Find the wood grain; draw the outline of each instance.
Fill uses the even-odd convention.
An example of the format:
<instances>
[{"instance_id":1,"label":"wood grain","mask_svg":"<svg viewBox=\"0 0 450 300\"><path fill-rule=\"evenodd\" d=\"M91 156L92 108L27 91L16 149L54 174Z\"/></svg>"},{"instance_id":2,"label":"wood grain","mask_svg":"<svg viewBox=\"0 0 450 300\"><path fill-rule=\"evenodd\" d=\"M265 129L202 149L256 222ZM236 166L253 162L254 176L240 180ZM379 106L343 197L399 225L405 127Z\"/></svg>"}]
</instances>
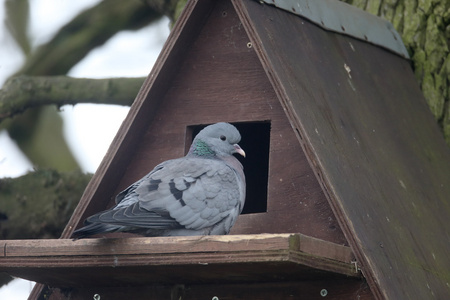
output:
<instances>
[{"instance_id":1,"label":"wood grain","mask_svg":"<svg viewBox=\"0 0 450 300\"><path fill-rule=\"evenodd\" d=\"M388 51L350 37L326 31L291 13L252 1L233 0L234 4L268 76L297 136L347 239L355 253L363 271L377 299L443 299L449 296L448 272L450 268L448 219L450 212L448 201L450 193L450 152L417 84L408 61Z\"/></svg>"},{"instance_id":2,"label":"wood grain","mask_svg":"<svg viewBox=\"0 0 450 300\"><path fill-rule=\"evenodd\" d=\"M263 234L259 235L249 235L185 237L136 238L69 240L33 240L1 241L0 246L3 250L3 254L0 258L0 271L56 287L67 287L103 285L111 286L142 285L150 282L169 283L183 282L187 283L210 282L260 281L305 279L320 278L335 278L348 276L358 278L360 275L352 262L353 255L349 247L344 246L298 234Z\"/></svg>"},{"instance_id":3,"label":"wood grain","mask_svg":"<svg viewBox=\"0 0 450 300\"><path fill-rule=\"evenodd\" d=\"M107 155L100 170L88 187L63 237L68 237L75 227L79 227L87 216L114 205L114 196L129 185L143 176L163 160L184 156L190 126L225 121L240 124L264 122L270 123L270 140L268 160L269 164L268 186L251 186L252 182L258 183L259 171L243 161L245 171L249 184L247 198L251 201L266 201L267 212L240 216L231 234L297 232L341 244L348 244L299 143L284 111L253 48L248 46L249 39L230 1L218 1L207 4L202 1L201 8L191 7L192 18L198 18L192 31L189 26L184 29L176 27L154 69L145 83L130 113L119 132L111 151ZM267 189L267 199L252 199L254 189ZM247 152L249 157L258 156L258 149L254 147L254 152ZM243 144L247 138L243 136ZM251 134L257 136L258 132Z\"/></svg>"}]
</instances>

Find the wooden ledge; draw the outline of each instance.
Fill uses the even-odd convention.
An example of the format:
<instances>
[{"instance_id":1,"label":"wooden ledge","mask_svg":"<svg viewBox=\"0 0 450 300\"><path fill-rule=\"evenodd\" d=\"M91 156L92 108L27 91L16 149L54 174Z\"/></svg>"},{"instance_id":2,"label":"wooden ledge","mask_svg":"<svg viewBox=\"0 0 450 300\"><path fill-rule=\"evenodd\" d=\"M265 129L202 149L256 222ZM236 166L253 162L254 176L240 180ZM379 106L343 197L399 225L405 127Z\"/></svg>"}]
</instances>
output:
<instances>
[{"instance_id":1,"label":"wooden ledge","mask_svg":"<svg viewBox=\"0 0 450 300\"><path fill-rule=\"evenodd\" d=\"M74 241L66 239L52 240L22 240L0 241L2 252L0 256L0 272L57 287L108 286L133 285L147 285L156 283L223 282L285 281L349 276L360 277L352 262L354 258L351 248L299 234L259 234L257 235L230 235L226 236L131 238L89 239Z\"/></svg>"}]
</instances>

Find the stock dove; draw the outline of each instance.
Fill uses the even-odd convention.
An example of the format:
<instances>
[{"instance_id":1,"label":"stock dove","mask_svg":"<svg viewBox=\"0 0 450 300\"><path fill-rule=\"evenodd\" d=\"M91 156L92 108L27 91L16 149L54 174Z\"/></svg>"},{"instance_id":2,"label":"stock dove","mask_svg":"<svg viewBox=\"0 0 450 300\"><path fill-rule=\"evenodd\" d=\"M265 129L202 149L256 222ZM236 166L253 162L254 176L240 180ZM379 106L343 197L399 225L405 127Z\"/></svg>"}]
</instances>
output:
<instances>
[{"instance_id":1,"label":"stock dove","mask_svg":"<svg viewBox=\"0 0 450 300\"><path fill-rule=\"evenodd\" d=\"M116 196L116 206L87 218L84 226L73 233L72 238L77 239L97 234L111 232L132 232L147 236L181 236L204 235L220 235L227 234L230 230L244 206L246 189L245 178L242 165L232 154L237 153L245 157L245 153L238 144L241 138L240 133L233 125L226 123L216 123L202 129L194 139L188 153L185 157L166 161L158 165L149 173Z\"/></svg>"}]
</instances>

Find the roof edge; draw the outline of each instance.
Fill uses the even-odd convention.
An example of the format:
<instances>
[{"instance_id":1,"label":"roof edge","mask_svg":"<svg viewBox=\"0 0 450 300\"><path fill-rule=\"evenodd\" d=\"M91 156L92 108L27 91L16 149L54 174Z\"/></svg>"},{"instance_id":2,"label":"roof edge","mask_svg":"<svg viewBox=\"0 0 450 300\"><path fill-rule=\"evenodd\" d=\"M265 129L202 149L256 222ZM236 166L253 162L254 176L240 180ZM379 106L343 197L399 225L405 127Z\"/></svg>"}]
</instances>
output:
<instances>
[{"instance_id":1,"label":"roof edge","mask_svg":"<svg viewBox=\"0 0 450 300\"><path fill-rule=\"evenodd\" d=\"M263 3L268 4L305 18L319 26L327 30L350 36L385 48L405 58L410 58L406 48L402 41L401 37L390 22L343 2L335 0L254 0Z\"/></svg>"}]
</instances>

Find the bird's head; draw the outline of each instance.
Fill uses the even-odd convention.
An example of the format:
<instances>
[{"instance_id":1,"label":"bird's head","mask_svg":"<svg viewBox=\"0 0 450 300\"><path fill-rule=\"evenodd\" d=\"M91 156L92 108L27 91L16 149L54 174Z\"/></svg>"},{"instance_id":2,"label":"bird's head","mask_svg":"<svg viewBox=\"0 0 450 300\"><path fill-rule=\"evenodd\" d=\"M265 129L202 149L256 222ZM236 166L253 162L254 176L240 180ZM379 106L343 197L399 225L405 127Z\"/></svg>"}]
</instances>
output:
<instances>
[{"instance_id":1,"label":"bird's head","mask_svg":"<svg viewBox=\"0 0 450 300\"><path fill-rule=\"evenodd\" d=\"M206 127L197 134L192 144L190 152L198 156L212 157L213 156L225 156L237 153L245 157L245 151L237 144L241 141L241 136L238 130L232 124L220 122Z\"/></svg>"}]
</instances>

